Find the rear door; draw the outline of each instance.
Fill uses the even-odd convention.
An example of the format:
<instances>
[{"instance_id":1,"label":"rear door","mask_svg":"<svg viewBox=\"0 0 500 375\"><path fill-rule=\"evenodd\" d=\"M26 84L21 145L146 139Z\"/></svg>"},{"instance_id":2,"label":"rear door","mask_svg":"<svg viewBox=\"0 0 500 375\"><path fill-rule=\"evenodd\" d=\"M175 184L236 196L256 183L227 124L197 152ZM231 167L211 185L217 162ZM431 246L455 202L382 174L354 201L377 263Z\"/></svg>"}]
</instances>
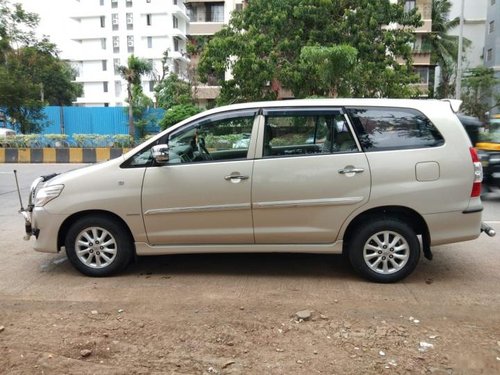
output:
<instances>
[{"instance_id":1,"label":"rear door","mask_svg":"<svg viewBox=\"0 0 500 375\"><path fill-rule=\"evenodd\" d=\"M370 192L370 171L367 159L352 135L352 131L342 109L264 109L264 125L260 130L258 153L263 157L256 160L254 166L252 192L252 201L255 239L257 243L331 243L335 241L341 225L352 212L368 201Z\"/></svg>"}]
</instances>

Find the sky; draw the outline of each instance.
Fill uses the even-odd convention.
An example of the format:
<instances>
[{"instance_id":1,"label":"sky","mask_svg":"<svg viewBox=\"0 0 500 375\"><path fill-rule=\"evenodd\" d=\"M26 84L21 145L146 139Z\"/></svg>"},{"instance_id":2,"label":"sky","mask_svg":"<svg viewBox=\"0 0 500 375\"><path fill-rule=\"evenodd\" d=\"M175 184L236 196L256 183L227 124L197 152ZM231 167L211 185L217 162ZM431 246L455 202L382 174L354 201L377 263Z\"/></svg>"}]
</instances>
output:
<instances>
[{"instance_id":1,"label":"sky","mask_svg":"<svg viewBox=\"0 0 500 375\"><path fill-rule=\"evenodd\" d=\"M55 43L60 51L69 50L68 45L69 43L67 35L68 28L67 27L69 20L67 15L74 0L11 0L12 3L21 3L24 9L33 13L37 13L40 17L38 32L39 36L48 35L51 42Z\"/></svg>"}]
</instances>

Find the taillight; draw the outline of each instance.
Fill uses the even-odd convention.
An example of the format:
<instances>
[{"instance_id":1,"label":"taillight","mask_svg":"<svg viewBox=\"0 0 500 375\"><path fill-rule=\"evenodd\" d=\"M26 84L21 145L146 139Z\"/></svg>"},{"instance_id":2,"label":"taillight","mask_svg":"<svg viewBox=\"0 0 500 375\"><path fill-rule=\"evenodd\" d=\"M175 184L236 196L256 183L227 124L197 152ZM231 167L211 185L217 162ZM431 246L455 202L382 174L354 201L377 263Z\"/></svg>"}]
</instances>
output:
<instances>
[{"instance_id":1,"label":"taillight","mask_svg":"<svg viewBox=\"0 0 500 375\"><path fill-rule=\"evenodd\" d=\"M472 147L470 147L470 152L473 163L474 171L474 177L472 189L471 193L471 197L479 197L481 193L481 183L483 178L483 174L482 165L478 156L476 149Z\"/></svg>"}]
</instances>

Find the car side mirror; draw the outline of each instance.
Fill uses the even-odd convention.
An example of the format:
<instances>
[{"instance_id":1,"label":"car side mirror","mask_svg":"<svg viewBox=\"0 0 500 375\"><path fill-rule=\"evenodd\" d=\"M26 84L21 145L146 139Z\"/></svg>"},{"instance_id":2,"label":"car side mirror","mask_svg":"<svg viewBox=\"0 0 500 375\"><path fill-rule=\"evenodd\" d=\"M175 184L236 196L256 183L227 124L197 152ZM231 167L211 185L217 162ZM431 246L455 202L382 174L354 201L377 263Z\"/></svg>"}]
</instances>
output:
<instances>
[{"instance_id":1,"label":"car side mirror","mask_svg":"<svg viewBox=\"0 0 500 375\"><path fill-rule=\"evenodd\" d=\"M169 161L169 146L166 144L159 144L161 145L156 145L152 147L152 155L155 162L160 165L165 164Z\"/></svg>"}]
</instances>

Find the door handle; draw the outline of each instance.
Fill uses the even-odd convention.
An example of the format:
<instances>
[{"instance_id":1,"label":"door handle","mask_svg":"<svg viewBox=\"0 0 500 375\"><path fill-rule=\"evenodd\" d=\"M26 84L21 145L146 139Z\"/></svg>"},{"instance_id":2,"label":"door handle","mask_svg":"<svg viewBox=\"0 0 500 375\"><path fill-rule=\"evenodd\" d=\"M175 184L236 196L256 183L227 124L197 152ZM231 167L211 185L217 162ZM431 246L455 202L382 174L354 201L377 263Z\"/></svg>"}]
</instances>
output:
<instances>
[{"instance_id":1,"label":"door handle","mask_svg":"<svg viewBox=\"0 0 500 375\"><path fill-rule=\"evenodd\" d=\"M348 174L355 174L364 172L364 169L362 168L346 167L343 169L338 170L338 173L341 174L347 175Z\"/></svg>"},{"instance_id":2,"label":"door handle","mask_svg":"<svg viewBox=\"0 0 500 375\"><path fill-rule=\"evenodd\" d=\"M223 178L227 181L236 180L245 180L249 179L249 176L239 175L236 174L232 175L228 175Z\"/></svg>"}]
</instances>

